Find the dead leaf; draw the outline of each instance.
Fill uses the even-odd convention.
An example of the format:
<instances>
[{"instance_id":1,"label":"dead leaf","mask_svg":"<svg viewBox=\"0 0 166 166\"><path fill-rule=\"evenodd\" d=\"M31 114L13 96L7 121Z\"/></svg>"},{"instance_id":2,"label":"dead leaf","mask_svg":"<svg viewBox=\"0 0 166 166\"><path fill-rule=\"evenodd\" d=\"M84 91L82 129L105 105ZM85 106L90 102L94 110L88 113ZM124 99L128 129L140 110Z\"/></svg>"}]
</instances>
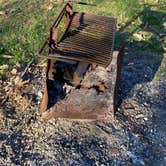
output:
<instances>
[{"instance_id":1,"label":"dead leaf","mask_svg":"<svg viewBox=\"0 0 166 166\"><path fill-rule=\"evenodd\" d=\"M166 58L166 53L165 54L164 52L163 57Z\"/></svg>"},{"instance_id":2,"label":"dead leaf","mask_svg":"<svg viewBox=\"0 0 166 166\"><path fill-rule=\"evenodd\" d=\"M99 87L99 91L104 92L105 88L104 84L100 84Z\"/></svg>"},{"instance_id":3,"label":"dead leaf","mask_svg":"<svg viewBox=\"0 0 166 166\"><path fill-rule=\"evenodd\" d=\"M162 49L166 52L166 47L163 43L162 45Z\"/></svg>"},{"instance_id":4,"label":"dead leaf","mask_svg":"<svg viewBox=\"0 0 166 166\"><path fill-rule=\"evenodd\" d=\"M0 70L4 70L8 69L8 65L7 64L3 64L5 65L0 66Z\"/></svg>"},{"instance_id":5,"label":"dead leaf","mask_svg":"<svg viewBox=\"0 0 166 166\"><path fill-rule=\"evenodd\" d=\"M138 33L134 33L133 36L139 41L143 40L143 35Z\"/></svg>"},{"instance_id":6,"label":"dead leaf","mask_svg":"<svg viewBox=\"0 0 166 166\"><path fill-rule=\"evenodd\" d=\"M4 11L0 11L0 15L5 15L7 13Z\"/></svg>"},{"instance_id":7,"label":"dead leaf","mask_svg":"<svg viewBox=\"0 0 166 166\"><path fill-rule=\"evenodd\" d=\"M29 80L26 80L24 81L18 77L16 77L14 81L16 87L17 86L19 88L23 87L25 84L29 83Z\"/></svg>"},{"instance_id":8,"label":"dead leaf","mask_svg":"<svg viewBox=\"0 0 166 166\"><path fill-rule=\"evenodd\" d=\"M16 75L17 73L17 69L13 68L15 69L12 69L11 74Z\"/></svg>"},{"instance_id":9,"label":"dead leaf","mask_svg":"<svg viewBox=\"0 0 166 166\"><path fill-rule=\"evenodd\" d=\"M3 58L10 59L14 57L11 55L2 55Z\"/></svg>"}]
</instances>

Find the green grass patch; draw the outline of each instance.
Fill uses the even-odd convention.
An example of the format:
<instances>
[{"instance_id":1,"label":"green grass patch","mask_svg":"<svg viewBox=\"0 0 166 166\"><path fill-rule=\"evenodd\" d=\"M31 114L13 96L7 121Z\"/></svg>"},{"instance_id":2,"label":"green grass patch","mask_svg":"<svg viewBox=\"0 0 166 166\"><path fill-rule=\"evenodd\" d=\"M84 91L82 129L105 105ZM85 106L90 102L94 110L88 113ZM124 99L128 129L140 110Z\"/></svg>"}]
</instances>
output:
<instances>
[{"instance_id":1,"label":"green grass patch","mask_svg":"<svg viewBox=\"0 0 166 166\"><path fill-rule=\"evenodd\" d=\"M56 15L62 7L62 0L53 1L49 1L40 0L42 1L30 0L0 0L0 39L0 65L7 63L11 66L18 62L27 62L30 58L33 55L37 52L44 41L46 36L49 34L49 29L56 17ZM116 47L121 43L127 42L138 43L138 49L143 49L151 51L155 51L162 52L163 34L165 31L164 22L166 21L165 18L166 5L164 0L160 0L159 3L152 0L145 0L145 3L142 3L138 0L95 0L88 0L85 2L98 4L96 7L80 5L75 5L74 10L104 15L107 16L112 16L117 18L119 31L116 36ZM152 35L144 40L138 41L134 36L135 33L139 33L141 31L148 31L146 32ZM14 56L10 60L3 58L2 59L1 55L7 55L5 54Z\"/></svg>"}]
</instances>

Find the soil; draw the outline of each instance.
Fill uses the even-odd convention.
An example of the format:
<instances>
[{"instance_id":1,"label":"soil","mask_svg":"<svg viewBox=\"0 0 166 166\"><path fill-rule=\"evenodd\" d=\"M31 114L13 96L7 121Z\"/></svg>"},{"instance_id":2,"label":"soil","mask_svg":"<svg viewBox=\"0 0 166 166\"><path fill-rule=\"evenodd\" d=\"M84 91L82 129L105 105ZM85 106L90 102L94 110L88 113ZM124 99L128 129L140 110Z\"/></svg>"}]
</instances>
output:
<instances>
[{"instance_id":1,"label":"soil","mask_svg":"<svg viewBox=\"0 0 166 166\"><path fill-rule=\"evenodd\" d=\"M130 47L130 51L126 48L123 60L122 69L119 82L117 99L118 103L118 108L115 114L115 120L108 123L100 122L84 122L61 119L50 120L45 122L40 119L39 107L42 97L43 84L45 77L44 73L45 68L38 64L32 64L24 78L25 82L18 83L17 77L19 73L19 68L17 73L7 78L0 82L0 135L0 165L48 165L68 165L66 166L84 165L89 166L94 165L99 166L112 165L119 166L131 165L142 166L146 165L155 166L162 166L166 165L166 112L165 99L166 101L166 83L165 78L158 80L154 77L158 71L166 66L166 59L163 57L159 58L159 54L143 52L134 52Z\"/></svg>"}]
</instances>

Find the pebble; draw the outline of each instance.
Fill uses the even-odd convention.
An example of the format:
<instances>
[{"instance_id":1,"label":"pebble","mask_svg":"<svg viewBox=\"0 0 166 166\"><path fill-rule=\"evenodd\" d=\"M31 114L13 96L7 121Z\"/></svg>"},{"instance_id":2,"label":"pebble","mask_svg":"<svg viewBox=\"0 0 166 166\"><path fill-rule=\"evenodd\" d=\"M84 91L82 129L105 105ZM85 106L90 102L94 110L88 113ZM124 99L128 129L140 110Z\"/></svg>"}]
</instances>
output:
<instances>
[{"instance_id":1,"label":"pebble","mask_svg":"<svg viewBox=\"0 0 166 166\"><path fill-rule=\"evenodd\" d=\"M37 96L38 94L39 98L42 98L43 95L41 91L38 91Z\"/></svg>"},{"instance_id":2,"label":"pebble","mask_svg":"<svg viewBox=\"0 0 166 166\"><path fill-rule=\"evenodd\" d=\"M146 117L143 119L146 121L149 119Z\"/></svg>"}]
</instances>

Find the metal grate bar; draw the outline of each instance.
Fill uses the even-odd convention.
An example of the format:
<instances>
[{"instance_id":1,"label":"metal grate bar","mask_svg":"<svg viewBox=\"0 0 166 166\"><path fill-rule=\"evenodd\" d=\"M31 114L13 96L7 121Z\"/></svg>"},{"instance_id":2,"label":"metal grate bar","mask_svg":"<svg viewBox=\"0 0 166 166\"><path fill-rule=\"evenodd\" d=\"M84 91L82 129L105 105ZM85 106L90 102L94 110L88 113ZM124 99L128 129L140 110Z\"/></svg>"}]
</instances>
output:
<instances>
[{"instance_id":1,"label":"metal grate bar","mask_svg":"<svg viewBox=\"0 0 166 166\"><path fill-rule=\"evenodd\" d=\"M63 60L62 61L66 59L70 61L76 60L77 61L83 61L89 63L95 63L106 67L111 61L112 57L113 46L116 20L115 19L102 16L95 15L82 13L74 13L71 22L70 26L65 34L54 50L55 54L55 55L52 54L48 57L55 58Z\"/></svg>"}]
</instances>

